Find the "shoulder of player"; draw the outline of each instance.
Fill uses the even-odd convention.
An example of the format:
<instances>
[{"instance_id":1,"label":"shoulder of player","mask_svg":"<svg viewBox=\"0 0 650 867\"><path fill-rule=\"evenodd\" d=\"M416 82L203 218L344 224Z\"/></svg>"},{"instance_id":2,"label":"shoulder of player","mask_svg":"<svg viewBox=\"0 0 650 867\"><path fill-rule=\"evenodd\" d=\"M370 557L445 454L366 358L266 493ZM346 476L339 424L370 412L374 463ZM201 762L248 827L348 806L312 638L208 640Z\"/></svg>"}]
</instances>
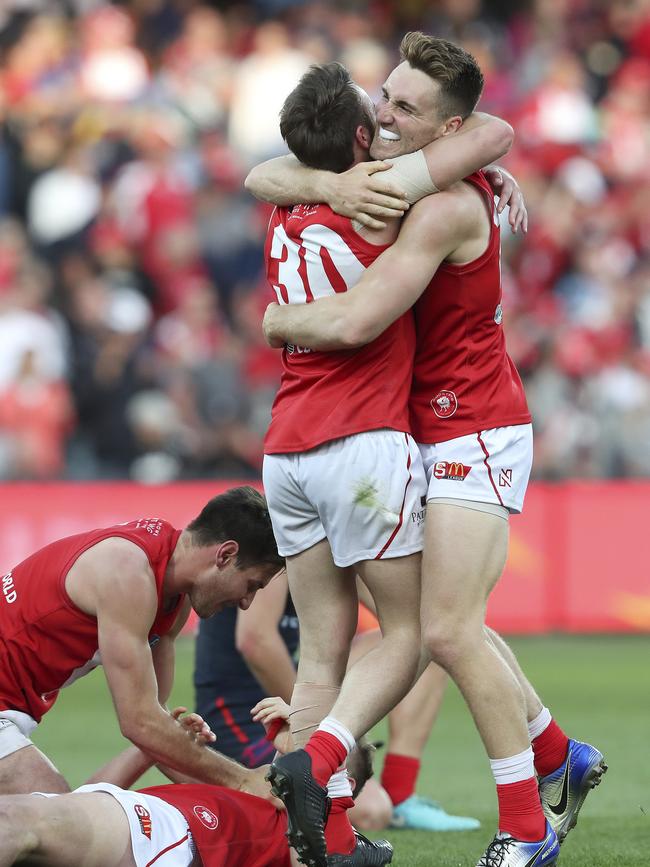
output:
<instances>
[{"instance_id":1,"label":"shoulder of player","mask_svg":"<svg viewBox=\"0 0 650 867\"><path fill-rule=\"evenodd\" d=\"M116 536L103 539L86 552L83 564L96 575L107 579L103 584L107 592L111 592L111 587L116 588L125 583L132 587L140 581L144 587L152 586L153 571L147 555L141 547L134 542L122 537Z\"/></svg>"},{"instance_id":2,"label":"shoulder of player","mask_svg":"<svg viewBox=\"0 0 650 867\"><path fill-rule=\"evenodd\" d=\"M412 206L403 222L402 235L407 227L409 236L426 240L438 241L446 237L453 238L474 224L476 217L476 198L468 194L469 190L468 185L461 182L443 191L427 196Z\"/></svg>"}]
</instances>

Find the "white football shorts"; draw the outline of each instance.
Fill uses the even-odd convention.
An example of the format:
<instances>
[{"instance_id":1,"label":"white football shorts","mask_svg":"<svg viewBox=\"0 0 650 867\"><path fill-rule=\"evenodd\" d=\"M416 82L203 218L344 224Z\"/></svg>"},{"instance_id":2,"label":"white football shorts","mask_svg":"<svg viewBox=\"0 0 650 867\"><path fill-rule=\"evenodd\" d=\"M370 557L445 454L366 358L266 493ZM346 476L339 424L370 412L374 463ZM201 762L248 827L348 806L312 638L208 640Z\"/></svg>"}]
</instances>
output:
<instances>
[{"instance_id":1,"label":"white football shorts","mask_svg":"<svg viewBox=\"0 0 650 867\"><path fill-rule=\"evenodd\" d=\"M426 498L426 479L419 451L412 437L402 432L382 428L331 441L306 452L264 455L263 484L279 552L283 556L292 556L308 549L324 538L328 539L335 564L342 567L369 560L401 557L422 551Z\"/></svg>"},{"instance_id":2,"label":"white football shorts","mask_svg":"<svg viewBox=\"0 0 650 867\"><path fill-rule=\"evenodd\" d=\"M532 466L533 452L532 424L525 424L491 429L435 444L419 444L428 482L427 501L437 499L456 499L498 505L503 507L513 514L521 512Z\"/></svg>"},{"instance_id":3,"label":"white football shorts","mask_svg":"<svg viewBox=\"0 0 650 867\"><path fill-rule=\"evenodd\" d=\"M196 853L196 848L186 820L182 813L175 807L158 797L134 791L125 790L109 783L96 783L82 786L74 790L72 794L82 793L105 792L113 796L119 803L127 817L130 826L132 851L137 867L147 867L155 862L156 867L190 867ZM37 792L46 797L57 797L58 795Z\"/></svg>"}]
</instances>

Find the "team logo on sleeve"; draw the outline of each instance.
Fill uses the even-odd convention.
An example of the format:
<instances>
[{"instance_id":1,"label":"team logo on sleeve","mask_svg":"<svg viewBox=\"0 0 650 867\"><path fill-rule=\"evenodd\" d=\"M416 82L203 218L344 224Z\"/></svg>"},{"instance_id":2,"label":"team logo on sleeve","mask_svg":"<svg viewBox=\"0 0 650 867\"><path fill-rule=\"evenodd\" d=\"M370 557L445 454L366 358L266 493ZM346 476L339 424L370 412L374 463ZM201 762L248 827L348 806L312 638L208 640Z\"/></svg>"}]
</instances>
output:
<instances>
[{"instance_id":1,"label":"team logo on sleeve","mask_svg":"<svg viewBox=\"0 0 650 867\"><path fill-rule=\"evenodd\" d=\"M442 390L431 400L430 404L436 415L440 418L448 418L454 415L458 407L458 402L454 391Z\"/></svg>"},{"instance_id":2,"label":"team logo on sleeve","mask_svg":"<svg viewBox=\"0 0 650 867\"><path fill-rule=\"evenodd\" d=\"M434 464L433 471L433 476L438 479L444 479L458 481L463 481L469 474L472 468L463 464L462 462L452 461L439 461Z\"/></svg>"},{"instance_id":3,"label":"team logo on sleeve","mask_svg":"<svg viewBox=\"0 0 650 867\"><path fill-rule=\"evenodd\" d=\"M218 817L213 812L203 805L195 805L193 808L193 812L196 817L204 826L210 830L215 830L218 825Z\"/></svg>"},{"instance_id":4,"label":"team logo on sleeve","mask_svg":"<svg viewBox=\"0 0 650 867\"><path fill-rule=\"evenodd\" d=\"M145 807L140 804L134 804L134 810L138 818L142 834L151 840L152 834L152 822L150 813Z\"/></svg>"}]
</instances>

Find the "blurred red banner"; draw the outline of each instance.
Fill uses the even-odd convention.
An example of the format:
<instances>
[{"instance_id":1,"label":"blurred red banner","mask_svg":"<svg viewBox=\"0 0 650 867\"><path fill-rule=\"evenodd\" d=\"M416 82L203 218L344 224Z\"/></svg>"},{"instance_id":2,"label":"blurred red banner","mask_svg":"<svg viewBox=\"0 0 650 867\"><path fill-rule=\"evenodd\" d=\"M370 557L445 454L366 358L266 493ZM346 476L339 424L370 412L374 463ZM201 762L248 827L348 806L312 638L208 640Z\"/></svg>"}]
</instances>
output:
<instances>
[{"instance_id":1,"label":"blurred red banner","mask_svg":"<svg viewBox=\"0 0 650 867\"><path fill-rule=\"evenodd\" d=\"M538 483L530 486L523 515L512 517L510 554L505 574L492 595L488 611L489 624L506 633L650 631L650 534L647 523L650 482L623 481L619 482L573 482L554 485ZM236 483L220 480L153 486L124 483L13 483L3 485L0 501L0 569L4 572L38 548L62 536L141 517L162 517L181 528L197 514L208 499Z\"/></svg>"}]
</instances>

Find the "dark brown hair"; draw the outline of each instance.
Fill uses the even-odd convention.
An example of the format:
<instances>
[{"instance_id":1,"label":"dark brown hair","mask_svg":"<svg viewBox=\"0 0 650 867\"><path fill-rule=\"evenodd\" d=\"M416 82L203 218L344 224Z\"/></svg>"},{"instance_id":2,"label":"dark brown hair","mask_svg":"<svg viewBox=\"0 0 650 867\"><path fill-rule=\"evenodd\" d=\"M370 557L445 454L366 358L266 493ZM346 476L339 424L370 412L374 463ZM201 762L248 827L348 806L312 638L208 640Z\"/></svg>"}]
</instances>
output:
<instances>
[{"instance_id":1,"label":"dark brown hair","mask_svg":"<svg viewBox=\"0 0 650 867\"><path fill-rule=\"evenodd\" d=\"M440 114L442 120L459 114L464 120L472 113L480 97L484 82L482 73L474 57L462 48L447 40L427 35L419 31L413 31L405 34L400 45L400 57L414 68L423 72L439 84L441 92Z\"/></svg>"},{"instance_id":2,"label":"dark brown hair","mask_svg":"<svg viewBox=\"0 0 650 867\"><path fill-rule=\"evenodd\" d=\"M374 121L347 69L337 61L321 65L312 65L285 101L280 114L280 131L290 150L302 163L313 168L329 170L338 173L347 170L355 160L353 147L357 126L363 125L372 136L374 129Z\"/></svg>"},{"instance_id":3,"label":"dark brown hair","mask_svg":"<svg viewBox=\"0 0 650 867\"><path fill-rule=\"evenodd\" d=\"M354 779L355 786L351 796L355 799L358 797L366 783L374 774L373 765L373 759L376 749L374 745L368 742L366 738L362 737L357 742L347 758L346 765L349 775Z\"/></svg>"},{"instance_id":4,"label":"dark brown hair","mask_svg":"<svg viewBox=\"0 0 650 867\"><path fill-rule=\"evenodd\" d=\"M269 566L278 570L284 566L284 560L278 553L277 546L273 533L266 500L260 493L250 486L241 486L229 490L223 494L214 497L205 505L201 512L186 528L192 535L192 542L198 546L209 546L229 540L235 540L239 546L237 565L244 568L260 565Z\"/></svg>"}]
</instances>

